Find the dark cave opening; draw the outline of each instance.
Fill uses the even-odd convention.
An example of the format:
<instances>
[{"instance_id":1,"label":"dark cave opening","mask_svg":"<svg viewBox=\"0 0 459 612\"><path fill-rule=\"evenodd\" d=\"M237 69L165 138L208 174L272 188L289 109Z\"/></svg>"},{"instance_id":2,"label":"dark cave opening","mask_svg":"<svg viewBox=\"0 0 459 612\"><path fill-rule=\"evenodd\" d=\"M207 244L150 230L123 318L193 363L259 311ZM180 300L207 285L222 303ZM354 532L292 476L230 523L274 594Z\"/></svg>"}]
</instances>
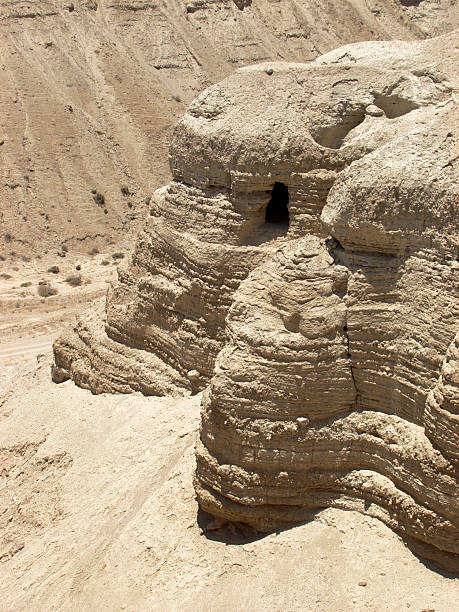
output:
<instances>
[{"instance_id":1,"label":"dark cave opening","mask_svg":"<svg viewBox=\"0 0 459 612\"><path fill-rule=\"evenodd\" d=\"M276 182L272 190L271 198L267 206L265 216L265 223L280 225L285 225L288 230L289 224L289 212L288 208L289 196L288 188L284 183Z\"/></svg>"}]
</instances>

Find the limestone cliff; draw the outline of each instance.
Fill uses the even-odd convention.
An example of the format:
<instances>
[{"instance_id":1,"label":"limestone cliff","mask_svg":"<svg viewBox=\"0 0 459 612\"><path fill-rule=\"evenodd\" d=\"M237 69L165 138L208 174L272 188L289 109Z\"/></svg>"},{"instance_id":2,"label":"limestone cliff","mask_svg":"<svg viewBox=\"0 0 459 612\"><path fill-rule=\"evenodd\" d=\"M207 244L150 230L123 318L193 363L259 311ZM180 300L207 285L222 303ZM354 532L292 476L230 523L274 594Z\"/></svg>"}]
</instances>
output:
<instances>
[{"instance_id":1,"label":"limestone cliff","mask_svg":"<svg viewBox=\"0 0 459 612\"><path fill-rule=\"evenodd\" d=\"M264 63L240 70L198 96L176 128L169 153L173 181L155 194L149 216L131 257L98 313L83 316L55 345L54 380L72 379L95 392L139 390L148 394L184 394L204 389L195 486L201 508L221 519L246 523L263 532L305 520L322 507L353 508L378 517L402 535L420 554L449 569L457 569L459 533L457 489L458 423L457 323L458 319L458 175L457 38L455 34L419 43L361 43L337 49L310 64Z\"/></svg>"}]
</instances>

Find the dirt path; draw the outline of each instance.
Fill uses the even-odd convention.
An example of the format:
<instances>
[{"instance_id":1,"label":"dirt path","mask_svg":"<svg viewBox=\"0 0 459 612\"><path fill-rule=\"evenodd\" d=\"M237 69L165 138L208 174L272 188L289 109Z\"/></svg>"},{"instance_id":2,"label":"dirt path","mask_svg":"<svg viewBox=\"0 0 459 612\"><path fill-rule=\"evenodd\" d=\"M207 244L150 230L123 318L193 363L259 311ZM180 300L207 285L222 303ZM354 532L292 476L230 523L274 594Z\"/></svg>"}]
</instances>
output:
<instances>
[{"instance_id":1,"label":"dirt path","mask_svg":"<svg viewBox=\"0 0 459 612\"><path fill-rule=\"evenodd\" d=\"M24 340L5 343L0 344L0 364L4 361L13 358L17 358L21 357L25 359L43 353L48 353L51 349L52 343L58 334L54 333L46 336L41 336Z\"/></svg>"}]
</instances>

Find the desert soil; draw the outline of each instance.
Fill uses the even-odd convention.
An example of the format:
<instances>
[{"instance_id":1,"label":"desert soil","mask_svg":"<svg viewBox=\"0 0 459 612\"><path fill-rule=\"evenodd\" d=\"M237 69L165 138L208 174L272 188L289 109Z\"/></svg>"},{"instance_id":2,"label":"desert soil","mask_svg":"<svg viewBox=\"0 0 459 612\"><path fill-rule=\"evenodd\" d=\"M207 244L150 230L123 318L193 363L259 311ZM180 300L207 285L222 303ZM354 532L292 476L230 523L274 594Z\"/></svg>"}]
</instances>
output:
<instances>
[{"instance_id":1,"label":"desert soil","mask_svg":"<svg viewBox=\"0 0 459 612\"><path fill-rule=\"evenodd\" d=\"M458 582L424 564L408 550L400 539L380 522L349 511L325 510L308 524L256 539L239 531L206 531L207 517L199 515L192 484L194 465L194 445L198 431L200 396L182 399L111 395L94 396L70 382L55 386L49 379L50 352L25 366L6 387L0 400L1 493L0 498L0 611L26 610L215 610L326 610L451 611L459 597Z\"/></svg>"},{"instance_id":2,"label":"desert soil","mask_svg":"<svg viewBox=\"0 0 459 612\"><path fill-rule=\"evenodd\" d=\"M55 253L42 258L29 261L17 261L12 267L11 262L0 261L0 393L16 377L19 370L26 364L35 364L37 355L49 352L53 341L66 326L70 324L75 315L83 310L95 299L105 294L108 284L116 278L116 269L121 259L113 259L113 253L99 253L92 256L70 253L63 257L58 257ZM39 282L45 282L57 290L57 294L44 298L38 295ZM73 277L80 277L82 284L74 286L67 281ZM60 269L57 273L49 272L55 265Z\"/></svg>"}]
</instances>

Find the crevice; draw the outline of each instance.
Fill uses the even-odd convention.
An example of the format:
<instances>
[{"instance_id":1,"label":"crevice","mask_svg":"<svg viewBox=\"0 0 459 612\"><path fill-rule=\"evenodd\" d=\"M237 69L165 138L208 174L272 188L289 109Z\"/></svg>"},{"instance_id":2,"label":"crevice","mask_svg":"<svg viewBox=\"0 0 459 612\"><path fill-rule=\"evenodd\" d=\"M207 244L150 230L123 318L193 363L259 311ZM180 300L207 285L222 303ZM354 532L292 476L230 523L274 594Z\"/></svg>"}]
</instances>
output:
<instances>
[{"instance_id":1,"label":"crevice","mask_svg":"<svg viewBox=\"0 0 459 612\"><path fill-rule=\"evenodd\" d=\"M419 4L424 0L400 0L400 3L404 6L419 6Z\"/></svg>"},{"instance_id":2,"label":"crevice","mask_svg":"<svg viewBox=\"0 0 459 612\"><path fill-rule=\"evenodd\" d=\"M355 391L355 395L354 406L357 407L360 405L361 394L357 386L354 370L354 366L352 364L352 356L350 346L350 340L347 322L347 317L348 309L344 299L347 294L348 296L348 281L350 270L343 261L344 249L337 239L331 236L325 240L325 245L334 262L332 265L340 265L346 268L347 276L342 280L338 277L334 284L333 291L342 301L346 307L346 322L342 330L345 338L346 346L346 351L349 362L350 373Z\"/></svg>"},{"instance_id":3,"label":"crevice","mask_svg":"<svg viewBox=\"0 0 459 612\"><path fill-rule=\"evenodd\" d=\"M349 360L349 364L350 372L353 384L355 391L355 398L354 403L355 407L359 407L360 403L361 395L358 389L354 372L354 368L352 364L352 357L350 347L350 340L348 331L348 327L347 323L343 326L343 331L345 338L346 342L346 346L347 356Z\"/></svg>"}]
</instances>

